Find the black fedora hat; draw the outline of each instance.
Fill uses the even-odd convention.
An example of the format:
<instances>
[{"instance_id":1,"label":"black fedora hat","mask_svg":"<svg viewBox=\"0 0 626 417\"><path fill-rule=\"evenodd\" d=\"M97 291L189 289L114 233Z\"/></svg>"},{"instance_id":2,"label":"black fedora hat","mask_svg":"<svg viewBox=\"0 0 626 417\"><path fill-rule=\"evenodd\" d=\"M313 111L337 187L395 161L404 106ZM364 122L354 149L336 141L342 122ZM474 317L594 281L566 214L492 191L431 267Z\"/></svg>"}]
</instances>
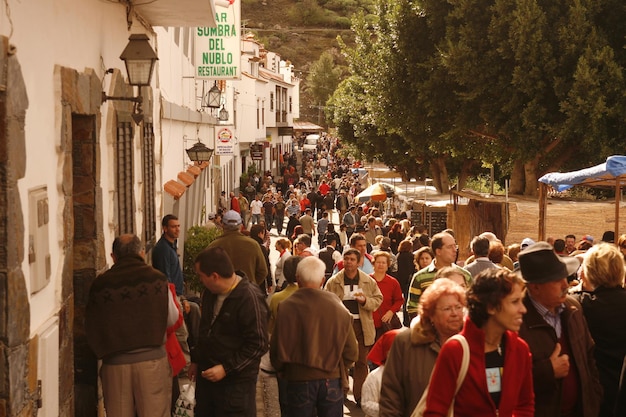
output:
<instances>
[{"instance_id":1,"label":"black fedora hat","mask_svg":"<svg viewBox=\"0 0 626 417\"><path fill-rule=\"evenodd\" d=\"M536 283L538 284L556 281L566 278L576 272L580 265L580 260L575 257L559 257L554 251L552 245L546 242L538 242L519 253L519 263L522 276L529 283Z\"/></svg>"}]
</instances>

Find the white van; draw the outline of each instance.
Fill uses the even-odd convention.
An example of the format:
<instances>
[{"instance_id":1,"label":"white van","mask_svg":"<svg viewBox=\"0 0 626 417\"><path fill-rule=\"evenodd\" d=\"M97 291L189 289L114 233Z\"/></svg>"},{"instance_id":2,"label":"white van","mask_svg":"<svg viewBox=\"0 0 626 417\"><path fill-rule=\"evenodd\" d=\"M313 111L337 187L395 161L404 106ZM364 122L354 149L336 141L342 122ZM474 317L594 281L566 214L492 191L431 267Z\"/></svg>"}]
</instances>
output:
<instances>
[{"instance_id":1,"label":"white van","mask_svg":"<svg viewBox=\"0 0 626 417\"><path fill-rule=\"evenodd\" d=\"M321 135L317 134L310 134L306 136L305 141L303 146L303 150L307 150L314 151L317 149L317 143Z\"/></svg>"}]
</instances>

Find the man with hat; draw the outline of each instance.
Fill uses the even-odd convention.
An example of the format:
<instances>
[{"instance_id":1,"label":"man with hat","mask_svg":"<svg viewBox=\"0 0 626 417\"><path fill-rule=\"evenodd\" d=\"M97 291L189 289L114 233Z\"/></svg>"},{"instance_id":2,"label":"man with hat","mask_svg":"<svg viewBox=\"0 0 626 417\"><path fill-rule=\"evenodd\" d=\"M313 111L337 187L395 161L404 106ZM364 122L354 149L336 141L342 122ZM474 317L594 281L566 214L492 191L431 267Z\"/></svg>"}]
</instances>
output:
<instances>
[{"instance_id":1,"label":"man with hat","mask_svg":"<svg viewBox=\"0 0 626 417\"><path fill-rule=\"evenodd\" d=\"M244 235L240 231L243 223L240 214L233 210L229 210L224 214L222 219L224 232L223 234L210 243L207 248L220 247L226 251L232 262L236 271L242 272L250 281L255 282L263 289L265 288L265 282L268 272L267 265L264 256L258 243L249 237Z\"/></svg>"},{"instance_id":2,"label":"man with hat","mask_svg":"<svg viewBox=\"0 0 626 417\"><path fill-rule=\"evenodd\" d=\"M559 257L548 242L538 242L519 253L520 272L527 283L527 293L524 299L524 303L527 309L519 334L528 344L532 354L535 401L535 417L575 416L586 417L598 416L602 391L593 354L594 343L584 318L580 304L573 298L568 295L569 286L567 277L576 272L580 264L576 257Z\"/></svg>"},{"instance_id":3,"label":"man with hat","mask_svg":"<svg viewBox=\"0 0 626 417\"><path fill-rule=\"evenodd\" d=\"M529 238L525 238L521 241L520 248L522 251L526 249L527 247L531 246L536 243L535 242L533 239Z\"/></svg>"}]
</instances>

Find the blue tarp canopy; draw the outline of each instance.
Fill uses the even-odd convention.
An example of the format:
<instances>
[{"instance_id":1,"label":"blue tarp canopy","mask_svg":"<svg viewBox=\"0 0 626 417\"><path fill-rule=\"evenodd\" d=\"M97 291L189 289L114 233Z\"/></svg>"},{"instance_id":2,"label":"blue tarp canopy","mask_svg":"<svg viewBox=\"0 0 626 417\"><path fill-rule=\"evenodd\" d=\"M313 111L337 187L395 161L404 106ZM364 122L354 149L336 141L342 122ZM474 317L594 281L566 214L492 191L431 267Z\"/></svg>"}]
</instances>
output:
<instances>
[{"instance_id":1,"label":"blue tarp canopy","mask_svg":"<svg viewBox=\"0 0 626 417\"><path fill-rule=\"evenodd\" d=\"M575 171L564 173L549 173L539 178L540 185L539 200L539 240L545 240L545 226L547 203L547 196L546 187L550 186L559 192L564 191L576 185L591 187L608 187L615 188L615 223L614 232L616 237L619 236L619 217L621 194L621 188L626 187L626 156L615 155L607 158L606 162L595 166Z\"/></svg>"},{"instance_id":2,"label":"blue tarp canopy","mask_svg":"<svg viewBox=\"0 0 626 417\"><path fill-rule=\"evenodd\" d=\"M594 187L614 187L620 185L626 185L626 156L619 156L618 155L608 157L605 163L576 171L561 173L554 172L543 175L538 181L551 186L560 193L576 185L580 185Z\"/></svg>"}]
</instances>

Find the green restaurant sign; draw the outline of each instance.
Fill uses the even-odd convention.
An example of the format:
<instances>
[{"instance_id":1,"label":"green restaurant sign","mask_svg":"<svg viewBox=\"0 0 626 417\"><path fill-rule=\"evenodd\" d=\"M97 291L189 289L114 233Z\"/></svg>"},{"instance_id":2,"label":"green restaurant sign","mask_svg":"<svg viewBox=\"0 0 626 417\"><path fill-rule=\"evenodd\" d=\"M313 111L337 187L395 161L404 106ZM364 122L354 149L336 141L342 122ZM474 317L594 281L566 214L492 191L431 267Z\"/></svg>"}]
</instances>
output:
<instances>
[{"instance_id":1,"label":"green restaurant sign","mask_svg":"<svg viewBox=\"0 0 626 417\"><path fill-rule=\"evenodd\" d=\"M241 5L239 0L230 0L226 1L215 1L217 27L197 27L195 35L195 49L194 53L196 68L195 78L202 79L240 79L240 62L241 46L240 41Z\"/></svg>"}]
</instances>

